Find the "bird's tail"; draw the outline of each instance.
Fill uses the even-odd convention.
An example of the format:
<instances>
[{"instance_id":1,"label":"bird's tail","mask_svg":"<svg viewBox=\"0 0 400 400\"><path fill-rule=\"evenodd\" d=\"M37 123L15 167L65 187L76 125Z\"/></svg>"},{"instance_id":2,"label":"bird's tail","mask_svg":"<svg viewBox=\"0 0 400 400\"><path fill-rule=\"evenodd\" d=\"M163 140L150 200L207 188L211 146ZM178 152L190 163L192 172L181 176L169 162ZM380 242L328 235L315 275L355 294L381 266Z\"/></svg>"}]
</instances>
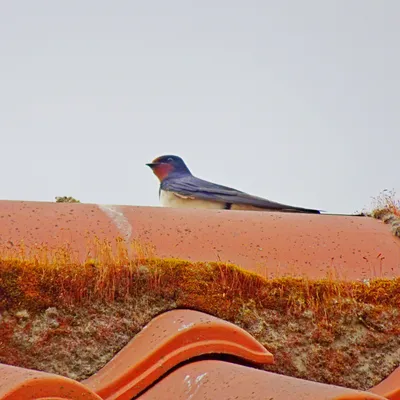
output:
<instances>
[{"instance_id":1,"label":"bird's tail","mask_svg":"<svg viewBox=\"0 0 400 400\"><path fill-rule=\"evenodd\" d=\"M335 213L328 213L323 210L306 209L299 208L295 209L284 209L279 211L295 213L313 214L317 214L329 216L338 216L357 217L363 217L367 216L366 214L362 213L353 214Z\"/></svg>"},{"instance_id":2,"label":"bird's tail","mask_svg":"<svg viewBox=\"0 0 400 400\"><path fill-rule=\"evenodd\" d=\"M322 215L339 216L344 216L359 217L363 217L367 216L366 214L362 213L352 214L336 213L328 213L324 212Z\"/></svg>"}]
</instances>

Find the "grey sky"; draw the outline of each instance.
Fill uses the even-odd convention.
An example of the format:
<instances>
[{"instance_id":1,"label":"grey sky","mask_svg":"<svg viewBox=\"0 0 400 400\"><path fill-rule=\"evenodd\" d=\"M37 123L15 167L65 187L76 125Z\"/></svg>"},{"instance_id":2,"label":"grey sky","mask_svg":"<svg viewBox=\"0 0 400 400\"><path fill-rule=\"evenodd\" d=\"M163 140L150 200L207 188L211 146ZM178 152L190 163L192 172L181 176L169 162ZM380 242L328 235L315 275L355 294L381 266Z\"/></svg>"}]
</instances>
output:
<instances>
[{"instance_id":1,"label":"grey sky","mask_svg":"<svg viewBox=\"0 0 400 400\"><path fill-rule=\"evenodd\" d=\"M158 206L158 182L145 163L162 154L180 154L196 176L284 203L336 212L352 212L370 204L371 198L387 187L400 193L399 153L400 145L400 55L400 4L397 0L233 1L53 1L2 1L0 8L0 130L2 183L0 198L53 201L55 196L70 195L86 202Z\"/></svg>"}]
</instances>

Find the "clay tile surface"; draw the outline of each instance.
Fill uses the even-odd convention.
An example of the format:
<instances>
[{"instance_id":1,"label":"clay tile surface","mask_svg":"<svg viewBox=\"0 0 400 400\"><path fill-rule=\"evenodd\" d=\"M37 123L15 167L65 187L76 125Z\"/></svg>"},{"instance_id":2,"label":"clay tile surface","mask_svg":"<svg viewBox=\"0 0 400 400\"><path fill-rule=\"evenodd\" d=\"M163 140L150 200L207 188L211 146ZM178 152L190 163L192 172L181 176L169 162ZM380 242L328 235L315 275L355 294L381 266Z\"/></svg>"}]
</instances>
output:
<instances>
[{"instance_id":1,"label":"clay tile surface","mask_svg":"<svg viewBox=\"0 0 400 400\"><path fill-rule=\"evenodd\" d=\"M396 368L387 378L377 385L370 389L370 392L380 395L390 400L400 400L400 367Z\"/></svg>"},{"instance_id":2,"label":"clay tile surface","mask_svg":"<svg viewBox=\"0 0 400 400\"><path fill-rule=\"evenodd\" d=\"M335 400L362 400L384 399L383 397L370 393L288 377L222 361L206 360L188 364L176 370L139 397L140 400L154 400L158 399L169 400L184 400L226 399L255 400L259 399L288 400L326 400L330 399Z\"/></svg>"},{"instance_id":3,"label":"clay tile surface","mask_svg":"<svg viewBox=\"0 0 400 400\"><path fill-rule=\"evenodd\" d=\"M329 273L348 280L376 277L394 277L400 275L400 241L391 234L389 227L382 222L369 217L358 217L241 211L223 211L130 206L11 201L0 201L0 243L17 243L23 239L28 248L36 243L45 243L50 247L67 242L72 250L83 258L88 254L88 238L96 235L101 239L114 240L118 235L128 240L138 239L155 245L157 257L175 257L197 261L228 261L264 275L273 276L288 274L304 276L311 278L323 278Z\"/></svg>"},{"instance_id":4,"label":"clay tile surface","mask_svg":"<svg viewBox=\"0 0 400 400\"><path fill-rule=\"evenodd\" d=\"M111 222L109 216L96 205L88 204L79 204L24 201L14 201L2 200L0 204L0 243L5 243L9 246L18 244L22 239L28 248L34 245L47 244L51 247L57 247L65 243L70 244L72 250L78 255L84 256L90 242L90 238L96 235L101 239L113 238L119 235L119 231L116 225Z\"/></svg>"},{"instance_id":5,"label":"clay tile surface","mask_svg":"<svg viewBox=\"0 0 400 400\"><path fill-rule=\"evenodd\" d=\"M80 383L73 380L56 375L2 364L0 364L0 400L42 400L46 399L71 400L101 400L101 398L86 387Z\"/></svg>"},{"instance_id":6,"label":"clay tile surface","mask_svg":"<svg viewBox=\"0 0 400 400\"><path fill-rule=\"evenodd\" d=\"M233 355L255 363L271 364L274 360L272 355L264 347L245 331L233 324L200 312L188 310L174 310L162 314L155 318L127 345L108 363L99 372L81 382L104 399L130 399L153 383L158 378L180 363L193 357L210 353L221 353Z\"/></svg>"},{"instance_id":7,"label":"clay tile surface","mask_svg":"<svg viewBox=\"0 0 400 400\"><path fill-rule=\"evenodd\" d=\"M325 215L316 215L264 212L200 210L153 207L119 207L123 214L140 237L155 244L158 254L163 257L177 257L199 261L219 260L231 262L252 271L271 276L277 276L289 273L295 275L316 278L326 277L327 273L336 273L340 278L349 280L375 276L393 277L400 275L400 241L392 235L388 226L374 218Z\"/></svg>"}]
</instances>

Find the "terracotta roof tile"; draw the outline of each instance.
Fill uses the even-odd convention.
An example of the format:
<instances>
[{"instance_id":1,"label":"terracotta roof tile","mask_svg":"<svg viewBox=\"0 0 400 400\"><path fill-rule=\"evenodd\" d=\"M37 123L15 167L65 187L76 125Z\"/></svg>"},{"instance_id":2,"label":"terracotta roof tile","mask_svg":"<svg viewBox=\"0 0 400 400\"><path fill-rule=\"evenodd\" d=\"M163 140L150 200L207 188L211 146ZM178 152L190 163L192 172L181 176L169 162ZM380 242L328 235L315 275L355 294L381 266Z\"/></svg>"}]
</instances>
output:
<instances>
[{"instance_id":1,"label":"terracotta roof tile","mask_svg":"<svg viewBox=\"0 0 400 400\"><path fill-rule=\"evenodd\" d=\"M54 398L65 400L101 400L101 397L98 396L82 384L71 379L52 374L1 364L0 365L0 400L40 400Z\"/></svg>"},{"instance_id":2,"label":"terracotta roof tile","mask_svg":"<svg viewBox=\"0 0 400 400\"><path fill-rule=\"evenodd\" d=\"M222 361L207 360L188 364L176 370L141 396L139 400L154 400L158 399L171 400L235 399L246 400L260 399L287 400L293 399L300 400L351 400L356 399L363 400L384 399L383 397L370 393L284 376Z\"/></svg>"},{"instance_id":3,"label":"terracotta roof tile","mask_svg":"<svg viewBox=\"0 0 400 400\"><path fill-rule=\"evenodd\" d=\"M370 389L371 392L382 396L390 400L400 400L400 367L399 367L390 374L387 378L377 385Z\"/></svg>"},{"instance_id":4,"label":"terracotta roof tile","mask_svg":"<svg viewBox=\"0 0 400 400\"><path fill-rule=\"evenodd\" d=\"M126 346L103 368L94 375L82 382L93 391L107 399L116 399L123 395L124 399L128 394L132 397L150 385L161 376L180 363L194 357L211 353L220 353L233 355L256 363L273 364L273 356L258 342L248 333L235 325L200 312L189 310L174 310L162 314L155 318Z\"/></svg>"}]
</instances>

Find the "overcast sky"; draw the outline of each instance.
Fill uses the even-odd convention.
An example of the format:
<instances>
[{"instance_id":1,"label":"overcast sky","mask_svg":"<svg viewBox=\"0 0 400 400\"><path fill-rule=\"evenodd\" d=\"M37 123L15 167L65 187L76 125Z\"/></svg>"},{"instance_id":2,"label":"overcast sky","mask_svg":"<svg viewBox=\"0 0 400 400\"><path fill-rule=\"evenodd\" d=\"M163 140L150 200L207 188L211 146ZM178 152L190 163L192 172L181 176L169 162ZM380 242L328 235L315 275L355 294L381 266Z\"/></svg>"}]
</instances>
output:
<instances>
[{"instance_id":1,"label":"overcast sky","mask_svg":"<svg viewBox=\"0 0 400 400\"><path fill-rule=\"evenodd\" d=\"M145 163L162 154L180 155L195 175L279 202L335 212L353 212L371 204L371 198L384 189L395 189L400 196L400 54L400 2L396 0L293 0L119 1L81 0L55 1L2 1L0 9L0 130L2 183L0 199L54 201L55 196L74 196L83 202L158 206L158 181Z\"/></svg>"}]
</instances>

